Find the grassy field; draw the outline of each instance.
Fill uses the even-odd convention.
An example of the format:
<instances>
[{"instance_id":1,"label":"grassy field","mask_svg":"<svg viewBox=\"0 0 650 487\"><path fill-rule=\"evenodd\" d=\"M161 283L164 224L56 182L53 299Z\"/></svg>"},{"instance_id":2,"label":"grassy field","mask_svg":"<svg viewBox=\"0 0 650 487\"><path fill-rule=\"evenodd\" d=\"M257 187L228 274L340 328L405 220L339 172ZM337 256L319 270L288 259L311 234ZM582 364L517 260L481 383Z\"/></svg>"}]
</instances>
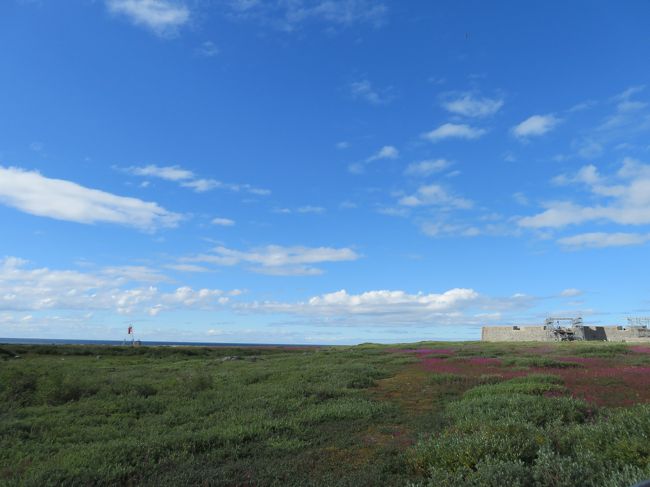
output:
<instances>
[{"instance_id":1,"label":"grassy field","mask_svg":"<svg viewBox=\"0 0 650 487\"><path fill-rule=\"evenodd\" d=\"M325 485L628 486L650 477L650 347L604 343L502 344L469 342L295 349L269 348L147 348L0 345L0 483L8 485Z\"/></svg>"}]
</instances>

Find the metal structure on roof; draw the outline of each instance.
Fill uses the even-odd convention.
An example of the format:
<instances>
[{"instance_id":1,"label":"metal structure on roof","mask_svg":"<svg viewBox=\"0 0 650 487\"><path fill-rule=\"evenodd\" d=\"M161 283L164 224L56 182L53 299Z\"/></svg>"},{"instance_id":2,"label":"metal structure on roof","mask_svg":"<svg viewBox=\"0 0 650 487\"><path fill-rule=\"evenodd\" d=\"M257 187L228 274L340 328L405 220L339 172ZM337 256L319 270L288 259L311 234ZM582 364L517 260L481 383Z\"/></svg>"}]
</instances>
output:
<instances>
[{"instance_id":1,"label":"metal structure on roof","mask_svg":"<svg viewBox=\"0 0 650 487\"><path fill-rule=\"evenodd\" d=\"M548 317L545 321L545 325L549 330L549 332L553 339L559 341L568 341L585 340L584 325L582 317Z\"/></svg>"},{"instance_id":2,"label":"metal structure on roof","mask_svg":"<svg viewBox=\"0 0 650 487\"><path fill-rule=\"evenodd\" d=\"M637 317L627 317L627 321L629 326L631 327L646 328L650 328L650 317L646 316L639 316Z\"/></svg>"}]
</instances>

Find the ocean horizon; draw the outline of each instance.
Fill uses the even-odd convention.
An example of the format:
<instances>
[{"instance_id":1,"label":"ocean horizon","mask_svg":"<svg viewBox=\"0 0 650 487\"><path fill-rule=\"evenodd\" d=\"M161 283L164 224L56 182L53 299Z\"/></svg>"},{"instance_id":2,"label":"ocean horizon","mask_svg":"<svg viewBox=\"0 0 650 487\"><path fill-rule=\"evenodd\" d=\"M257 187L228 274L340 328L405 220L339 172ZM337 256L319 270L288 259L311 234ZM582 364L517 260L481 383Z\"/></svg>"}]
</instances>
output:
<instances>
[{"instance_id":1,"label":"ocean horizon","mask_svg":"<svg viewBox=\"0 0 650 487\"><path fill-rule=\"evenodd\" d=\"M219 342L191 342L169 341L148 341L140 340L140 346L186 346L209 347L314 347L329 346L322 344L297 344L275 343L241 343ZM79 339L30 338L6 338L0 337L0 344L29 344L52 345L107 345L114 346L129 345L131 341L117 340L101 340Z\"/></svg>"}]
</instances>

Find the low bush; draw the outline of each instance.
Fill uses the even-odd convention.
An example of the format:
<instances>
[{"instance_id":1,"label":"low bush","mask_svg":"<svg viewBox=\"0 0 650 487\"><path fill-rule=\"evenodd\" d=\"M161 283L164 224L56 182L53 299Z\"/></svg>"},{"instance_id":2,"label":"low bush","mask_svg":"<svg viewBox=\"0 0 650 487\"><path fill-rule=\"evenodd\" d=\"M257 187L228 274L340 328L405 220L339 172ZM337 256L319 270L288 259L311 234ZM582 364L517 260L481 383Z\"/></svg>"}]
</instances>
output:
<instances>
[{"instance_id":1,"label":"low bush","mask_svg":"<svg viewBox=\"0 0 650 487\"><path fill-rule=\"evenodd\" d=\"M528 368L532 367L543 368L575 368L584 367L580 363L568 361L560 361L545 357L533 356L531 357L511 357L502 359L502 365L510 367L521 367Z\"/></svg>"},{"instance_id":2,"label":"low bush","mask_svg":"<svg viewBox=\"0 0 650 487\"><path fill-rule=\"evenodd\" d=\"M587 403L568 397L545 397L544 393L561 391L560 378L548 375L531 375L491 385L478 386L466 392L461 400L450 403L447 408L448 426L442 433L421 441L410 450L407 456L411 469L425 478L422 485L437 486L471 485L482 486L516 485L545 487L574 486L617 486L626 487L650 476L650 405L643 405L628 409L594 411Z\"/></svg>"}]
</instances>

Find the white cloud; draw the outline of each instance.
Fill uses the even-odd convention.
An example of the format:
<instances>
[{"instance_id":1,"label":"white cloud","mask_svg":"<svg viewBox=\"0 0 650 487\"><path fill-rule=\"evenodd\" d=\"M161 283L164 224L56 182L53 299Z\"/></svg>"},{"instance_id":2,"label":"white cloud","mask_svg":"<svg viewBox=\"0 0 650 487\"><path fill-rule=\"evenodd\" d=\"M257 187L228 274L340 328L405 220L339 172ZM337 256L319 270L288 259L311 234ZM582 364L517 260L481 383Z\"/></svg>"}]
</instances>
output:
<instances>
[{"instance_id":1,"label":"white cloud","mask_svg":"<svg viewBox=\"0 0 650 487\"><path fill-rule=\"evenodd\" d=\"M468 117L485 117L493 115L500 110L504 103L504 100L498 98L476 97L469 93L466 93L459 96L454 96L454 94L449 94L445 96L446 100L442 104L445 109L452 113Z\"/></svg>"},{"instance_id":2,"label":"white cloud","mask_svg":"<svg viewBox=\"0 0 650 487\"><path fill-rule=\"evenodd\" d=\"M399 158L399 152L397 148L391 145L387 145L382 147L375 153L370 156L364 161L352 163L348 165L348 171L353 174L361 174L365 172L366 166L370 163L378 160L395 159Z\"/></svg>"},{"instance_id":3,"label":"white cloud","mask_svg":"<svg viewBox=\"0 0 650 487\"><path fill-rule=\"evenodd\" d=\"M349 88L350 92L355 99L361 99L373 105L380 105L389 103L392 99L390 92L390 88L381 90L374 88L369 80L361 80L350 83Z\"/></svg>"},{"instance_id":4,"label":"white cloud","mask_svg":"<svg viewBox=\"0 0 650 487\"><path fill-rule=\"evenodd\" d=\"M273 210L274 213L285 214L290 214L294 213L303 214L322 214L326 212L325 208L318 206L306 205L294 209L288 208L277 208Z\"/></svg>"},{"instance_id":5,"label":"white cloud","mask_svg":"<svg viewBox=\"0 0 650 487\"><path fill-rule=\"evenodd\" d=\"M650 234L624 233L620 232L618 233L590 232L559 239L558 242L562 245L570 249L593 248L618 247L625 246L642 245L650 240Z\"/></svg>"},{"instance_id":6,"label":"white cloud","mask_svg":"<svg viewBox=\"0 0 650 487\"><path fill-rule=\"evenodd\" d=\"M601 204L586 206L567 201L553 201L545 203L545 211L533 216L524 217L519 220L519 225L531 228L558 228L574 224L580 224L592 221L607 221L622 225L641 225L650 224L650 166L632 159L626 158L618 172L610 177L604 177L599 174L596 167L592 165L585 166L572 176L562 175L553 179L554 184L581 184L586 186L594 198L602 200Z\"/></svg>"},{"instance_id":7,"label":"white cloud","mask_svg":"<svg viewBox=\"0 0 650 487\"><path fill-rule=\"evenodd\" d=\"M369 0L269 0L232 0L228 3L231 9L231 17L237 19L256 20L287 32L293 32L302 25L311 22L323 22L336 26L347 27L355 24L366 23L378 27L385 23L388 11L387 7L382 3Z\"/></svg>"},{"instance_id":8,"label":"white cloud","mask_svg":"<svg viewBox=\"0 0 650 487\"><path fill-rule=\"evenodd\" d=\"M540 136L550 131L557 126L560 121L561 120L551 114L545 115L534 115L530 117L514 127L512 130L514 135L520 138L526 138L536 136Z\"/></svg>"},{"instance_id":9,"label":"white cloud","mask_svg":"<svg viewBox=\"0 0 650 487\"><path fill-rule=\"evenodd\" d=\"M210 179L197 179L189 181L181 182L180 186L190 188L199 193L209 191L217 188L222 187L222 183L216 180Z\"/></svg>"},{"instance_id":10,"label":"white cloud","mask_svg":"<svg viewBox=\"0 0 650 487\"><path fill-rule=\"evenodd\" d=\"M521 310L532 307L535 303L536 298L523 294L517 294L503 298L492 298L480 295L476 290L465 288L454 288L441 293L419 293L411 294L402 290L375 290L354 294L343 290L314 296L305 301L291 302L256 302L236 305L235 308L245 312L264 312L299 316L301 324L307 321L324 325L340 325L344 326L365 325L375 326L382 325L428 326L445 325L483 325L487 319L497 320L502 318L504 312Z\"/></svg>"},{"instance_id":11,"label":"white cloud","mask_svg":"<svg viewBox=\"0 0 650 487\"><path fill-rule=\"evenodd\" d=\"M247 251L242 251L220 246L214 248L211 253L182 258L183 262L199 262L225 266L232 266L240 264L252 265L250 271L274 275L315 275L323 272L320 268L313 267L313 264L319 264L329 262L354 261L361 257L356 252L349 248L316 247L267 245L269 246L255 248Z\"/></svg>"},{"instance_id":12,"label":"white cloud","mask_svg":"<svg viewBox=\"0 0 650 487\"><path fill-rule=\"evenodd\" d=\"M239 290L227 291L212 289L202 289L194 290L186 286L166 291L150 285L140 285L155 280L168 280L156 272L140 266L110 267L91 272L82 272L74 270L54 270L47 268L28 268L25 260L14 257L8 257L0 260L0 310L14 311L69 310L100 310L116 312L122 314L143 313L156 314L161 310L185 308L190 309L212 309L224 305L231 297L240 294ZM128 287L134 283L140 283L135 287Z\"/></svg>"},{"instance_id":13,"label":"white cloud","mask_svg":"<svg viewBox=\"0 0 650 487\"><path fill-rule=\"evenodd\" d=\"M193 264L172 264L164 266L169 269L174 270L181 272L188 272L197 273L208 272L211 270L205 267Z\"/></svg>"},{"instance_id":14,"label":"white cloud","mask_svg":"<svg viewBox=\"0 0 650 487\"><path fill-rule=\"evenodd\" d=\"M211 222L216 225L223 226L233 226L235 225L235 221L231 219L218 217L214 218Z\"/></svg>"},{"instance_id":15,"label":"white cloud","mask_svg":"<svg viewBox=\"0 0 650 487\"><path fill-rule=\"evenodd\" d=\"M199 193L206 192L215 189L223 189L235 192L245 192L256 195L265 196L270 194L270 190L253 187L249 184L243 184L225 183L215 179L197 177L193 171L182 168L178 166L167 166L148 165L144 166L134 166L122 169L125 172L132 175L146 177L153 177L177 183L183 187L189 188Z\"/></svg>"},{"instance_id":16,"label":"white cloud","mask_svg":"<svg viewBox=\"0 0 650 487\"><path fill-rule=\"evenodd\" d=\"M404 173L409 176L425 177L438 172L442 171L450 166L451 162L445 159L437 159L433 160L425 160L409 164L405 170Z\"/></svg>"},{"instance_id":17,"label":"white cloud","mask_svg":"<svg viewBox=\"0 0 650 487\"><path fill-rule=\"evenodd\" d=\"M391 145L386 145L388 146L384 146L377 152L371 156L365 161L370 162L377 160L388 159L395 159L399 157L399 153L398 149Z\"/></svg>"},{"instance_id":18,"label":"white cloud","mask_svg":"<svg viewBox=\"0 0 650 487\"><path fill-rule=\"evenodd\" d=\"M101 272L102 275L117 279L120 283L137 282L165 282L170 280L168 278L159 272L159 271L146 266L132 266L114 266L104 267Z\"/></svg>"},{"instance_id":19,"label":"white cloud","mask_svg":"<svg viewBox=\"0 0 650 487\"><path fill-rule=\"evenodd\" d=\"M194 172L176 166L171 166L161 167L154 165L146 165L148 166L136 167L131 167L124 170L133 175L149 177L155 177L170 181L182 181L194 178Z\"/></svg>"},{"instance_id":20,"label":"white cloud","mask_svg":"<svg viewBox=\"0 0 650 487\"><path fill-rule=\"evenodd\" d=\"M219 54L220 50L214 42L210 41L204 41L197 50L198 54L205 57L213 57Z\"/></svg>"},{"instance_id":21,"label":"white cloud","mask_svg":"<svg viewBox=\"0 0 650 487\"><path fill-rule=\"evenodd\" d=\"M136 198L119 196L99 190L85 187L70 181L48 178L35 171L27 171L13 167L5 168L0 165L0 203L33 215L48 217L55 219L88 224L104 222L134 227L144 230L154 230L161 227L175 227L182 216L168 211L153 202L146 202Z\"/></svg>"},{"instance_id":22,"label":"white cloud","mask_svg":"<svg viewBox=\"0 0 650 487\"><path fill-rule=\"evenodd\" d=\"M442 222L424 222L419 226L425 235L433 237L442 237L449 236L460 237L475 237L480 235L483 233L480 228L471 225L463 224L453 224Z\"/></svg>"},{"instance_id":23,"label":"white cloud","mask_svg":"<svg viewBox=\"0 0 650 487\"><path fill-rule=\"evenodd\" d=\"M560 296L565 297L574 297L582 295L583 293L580 289L572 288L568 288L563 290L560 294Z\"/></svg>"},{"instance_id":24,"label":"white cloud","mask_svg":"<svg viewBox=\"0 0 650 487\"><path fill-rule=\"evenodd\" d=\"M297 213L308 214L321 214L325 212L326 211L324 207L307 205L306 206L302 206L297 208L296 211Z\"/></svg>"},{"instance_id":25,"label":"white cloud","mask_svg":"<svg viewBox=\"0 0 650 487\"><path fill-rule=\"evenodd\" d=\"M452 138L468 139L469 140L476 139L482 136L487 132L485 129L477 128L464 124L446 123L429 132L422 135L422 137L432 142L437 142L445 139Z\"/></svg>"},{"instance_id":26,"label":"white cloud","mask_svg":"<svg viewBox=\"0 0 650 487\"><path fill-rule=\"evenodd\" d=\"M175 34L179 28L187 23L190 19L190 11L187 6L179 2L175 2L168 0L106 0L107 9L112 13L125 16L135 25L142 26L161 36L169 36Z\"/></svg>"},{"instance_id":27,"label":"white cloud","mask_svg":"<svg viewBox=\"0 0 650 487\"><path fill-rule=\"evenodd\" d=\"M520 205L522 206L526 206L530 203L528 197L522 192L515 192L512 196L515 202Z\"/></svg>"},{"instance_id":28,"label":"white cloud","mask_svg":"<svg viewBox=\"0 0 650 487\"><path fill-rule=\"evenodd\" d=\"M429 206L438 206L465 209L471 208L474 204L470 200L450 194L445 188L437 184L420 186L415 194L406 196L399 199L399 205L410 207Z\"/></svg>"},{"instance_id":29,"label":"white cloud","mask_svg":"<svg viewBox=\"0 0 650 487\"><path fill-rule=\"evenodd\" d=\"M384 290L370 291L359 294L351 294L344 290L315 296L304 302L292 303L265 302L250 305L255 309L281 313L289 313L326 316L347 315L368 315L372 316L383 315L393 315L402 316L406 315L431 316L442 313L448 313L462 308L469 303L475 303L479 297L478 293L471 289L455 288L440 294L410 294L401 290Z\"/></svg>"}]
</instances>

